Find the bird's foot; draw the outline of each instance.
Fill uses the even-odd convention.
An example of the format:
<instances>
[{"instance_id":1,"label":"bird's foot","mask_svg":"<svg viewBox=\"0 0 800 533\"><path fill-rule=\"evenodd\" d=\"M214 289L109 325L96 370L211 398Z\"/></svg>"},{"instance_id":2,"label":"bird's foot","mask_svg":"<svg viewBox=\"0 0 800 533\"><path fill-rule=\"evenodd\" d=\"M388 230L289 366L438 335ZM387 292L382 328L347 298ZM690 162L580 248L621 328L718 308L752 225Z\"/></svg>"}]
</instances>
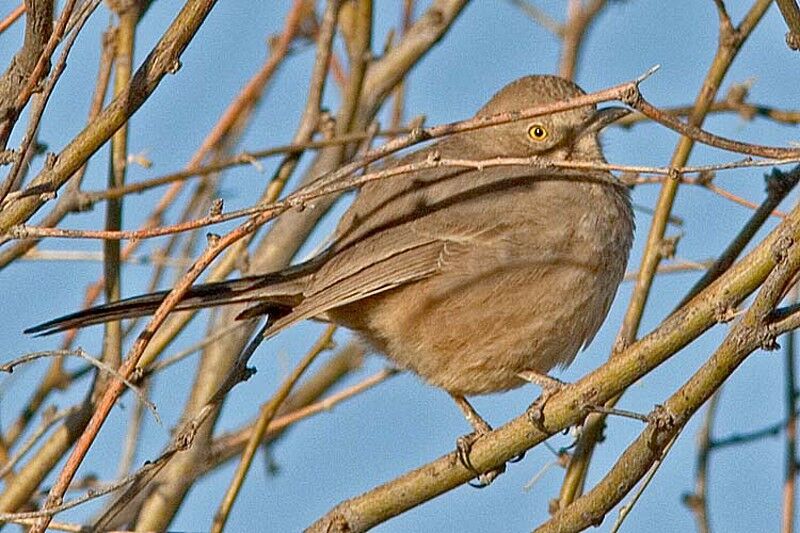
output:
<instances>
[{"instance_id":1,"label":"bird's foot","mask_svg":"<svg viewBox=\"0 0 800 533\"><path fill-rule=\"evenodd\" d=\"M505 465L485 472L480 472L472 463L470 457L471 450L474 443L484 436L492 431L491 427L475 410L463 396L452 395L454 400L474 430L473 433L459 437L456 442L456 450L459 461L463 466L474 473L477 479L477 483L470 483L470 485L476 488L483 488L489 485L501 474L505 471Z\"/></svg>"},{"instance_id":2,"label":"bird's foot","mask_svg":"<svg viewBox=\"0 0 800 533\"><path fill-rule=\"evenodd\" d=\"M541 396L531 404L527 410L527 414L532 423L541 428L544 426L544 409L548 401L554 396L562 390L566 383L562 381L539 372L530 370L519 373L518 376L522 379L540 387L542 391Z\"/></svg>"},{"instance_id":3,"label":"bird's foot","mask_svg":"<svg viewBox=\"0 0 800 533\"><path fill-rule=\"evenodd\" d=\"M456 452L460 463L467 469L475 474L477 481L468 483L475 488L484 488L488 486L501 474L505 471L505 465L485 472L480 472L472 463L470 457L472 446L482 437L486 435L486 433L476 431L467 435L460 436L456 442Z\"/></svg>"}]
</instances>

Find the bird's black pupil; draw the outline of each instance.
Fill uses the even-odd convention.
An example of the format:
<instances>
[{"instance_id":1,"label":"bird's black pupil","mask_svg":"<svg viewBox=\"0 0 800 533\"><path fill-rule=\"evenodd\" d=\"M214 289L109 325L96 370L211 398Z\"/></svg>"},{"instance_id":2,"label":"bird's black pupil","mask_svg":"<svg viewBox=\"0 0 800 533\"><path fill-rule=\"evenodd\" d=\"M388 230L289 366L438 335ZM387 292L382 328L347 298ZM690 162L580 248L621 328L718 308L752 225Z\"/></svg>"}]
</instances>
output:
<instances>
[{"instance_id":1,"label":"bird's black pupil","mask_svg":"<svg viewBox=\"0 0 800 533\"><path fill-rule=\"evenodd\" d=\"M539 137L543 136L544 133L541 127L538 127L534 128L534 135L535 137Z\"/></svg>"}]
</instances>

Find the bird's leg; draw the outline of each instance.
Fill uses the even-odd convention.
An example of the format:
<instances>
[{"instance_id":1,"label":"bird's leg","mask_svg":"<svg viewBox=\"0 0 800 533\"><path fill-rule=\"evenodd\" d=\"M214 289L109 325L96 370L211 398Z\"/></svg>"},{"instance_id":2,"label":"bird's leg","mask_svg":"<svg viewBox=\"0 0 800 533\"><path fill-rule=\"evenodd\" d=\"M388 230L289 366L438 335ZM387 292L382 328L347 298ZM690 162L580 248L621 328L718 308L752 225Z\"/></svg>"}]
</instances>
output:
<instances>
[{"instance_id":1,"label":"bird's leg","mask_svg":"<svg viewBox=\"0 0 800 533\"><path fill-rule=\"evenodd\" d=\"M451 395L454 400L466 419L473 428L477 434L485 434L492 431L491 427L477 412L466 399L464 396L456 395Z\"/></svg>"},{"instance_id":2,"label":"bird's leg","mask_svg":"<svg viewBox=\"0 0 800 533\"><path fill-rule=\"evenodd\" d=\"M541 395L528 409L528 415L532 422L541 426L544 422L544 408L548 400L557 393L564 387L565 383L546 374L532 370L528 370L517 374L520 378L540 387L542 391Z\"/></svg>"},{"instance_id":3,"label":"bird's leg","mask_svg":"<svg viewBox=\"0 0 800 533\"><path fill-rule=\"evenodd\" d=\"M505 466L482 473L477 470L472 464L469 457L472 446L476 441L484 435L492 431L491 427L477 412L466 399L464 396L451 394L451 396L467 420L474 430L473 433L459 437L456 444L458 458L464 467L470 470L476 474L478 482L475 487L482 488L491 484L494 479L504 472Z\"/></svg>"}]
</instances>

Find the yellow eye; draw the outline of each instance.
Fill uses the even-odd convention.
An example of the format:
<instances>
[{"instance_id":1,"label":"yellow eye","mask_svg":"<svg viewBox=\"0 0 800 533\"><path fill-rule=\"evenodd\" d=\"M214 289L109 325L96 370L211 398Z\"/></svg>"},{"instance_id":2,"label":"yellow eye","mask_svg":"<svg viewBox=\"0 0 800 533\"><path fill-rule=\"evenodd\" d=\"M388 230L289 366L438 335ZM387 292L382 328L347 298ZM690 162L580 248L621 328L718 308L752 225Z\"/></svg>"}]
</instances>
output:
<instances>
[{"instance_id":1,"label":"yellow eye","mask_svg":"<svg viewBox=\"0 0 800 533\"><path fill-rule=\"evenodd\" d=\"M548 133L546 129L540 124L534 124L529 127L528 132L530 139L537 141L542 141L548 137Z\"/></svg>"}]
</instances>

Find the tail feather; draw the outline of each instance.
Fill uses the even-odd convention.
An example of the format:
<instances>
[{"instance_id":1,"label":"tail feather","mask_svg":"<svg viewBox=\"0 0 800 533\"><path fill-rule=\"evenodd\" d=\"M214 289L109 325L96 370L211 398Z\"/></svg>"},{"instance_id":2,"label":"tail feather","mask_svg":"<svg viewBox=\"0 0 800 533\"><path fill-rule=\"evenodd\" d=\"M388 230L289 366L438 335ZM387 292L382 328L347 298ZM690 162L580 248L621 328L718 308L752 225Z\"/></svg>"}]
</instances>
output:
<instances>
[{"instance_id":1,"label":"tail feather","mask_svg":"<svg viewBox=\"0 0 800 533\"><path fill-rule=\"evenodd\" d=\"M299 278L275 274L247 277L236 280L229 280L198 285L191 288L175 308L176 312L230 304L250 302L263 302L265 312L271 307L291 308L302 299L302 283ZM80 328L112 321L149 315L155 312L170 291L167 290L136 296L69 314L26 329L23 333L44 336L76 328Z\"/></svg>"}]
</instances>

